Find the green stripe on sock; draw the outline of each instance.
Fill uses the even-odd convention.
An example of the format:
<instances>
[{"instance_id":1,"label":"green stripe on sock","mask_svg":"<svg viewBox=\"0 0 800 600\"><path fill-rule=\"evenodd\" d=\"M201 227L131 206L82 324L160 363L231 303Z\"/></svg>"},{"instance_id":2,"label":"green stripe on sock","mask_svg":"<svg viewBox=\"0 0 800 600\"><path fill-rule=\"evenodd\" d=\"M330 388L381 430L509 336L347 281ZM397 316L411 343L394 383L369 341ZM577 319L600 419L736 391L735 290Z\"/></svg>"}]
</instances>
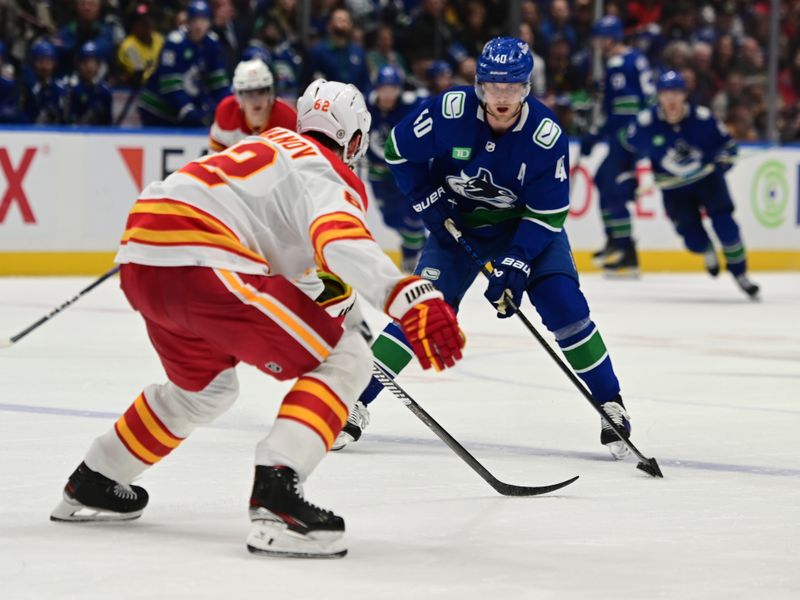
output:
<instances>
[{"instance_id":1,"label":"green stripe on sock","mask_svg":"<svg viewBox=\"0 0 800 600\"><path fill-rule=\"evenodd\" d=\"M723 246L723 252L725 256L727 263L733 263L744 262L746 253L745 249L742 243L737 244L732 246L727 247Z\"/></svg>"},{"instance_id":2,"label":"green stripe on sock","mask_svg":"<svg viewBox=\"0 0 800 600\"><path fill-rule=\"evenodd\" d=\"M375 358L389 369L396 375L402 371L408 364L412 358L411 350L393 339L381 333L372 345L372 351Z\"/></svg>"},{"instance_id":3,"label":"green stripe on sock","mask_svg":"<svg viewBox=\"0 0 800 600\"><path fill-rule=\"evenodd\" d=\"M563 350L565 356L570 364L576 372L581 373L586 371L600 361L607 353L606 347L598 330L596 329L589 337L568 349Z\"/></svg>"}]
</instances>

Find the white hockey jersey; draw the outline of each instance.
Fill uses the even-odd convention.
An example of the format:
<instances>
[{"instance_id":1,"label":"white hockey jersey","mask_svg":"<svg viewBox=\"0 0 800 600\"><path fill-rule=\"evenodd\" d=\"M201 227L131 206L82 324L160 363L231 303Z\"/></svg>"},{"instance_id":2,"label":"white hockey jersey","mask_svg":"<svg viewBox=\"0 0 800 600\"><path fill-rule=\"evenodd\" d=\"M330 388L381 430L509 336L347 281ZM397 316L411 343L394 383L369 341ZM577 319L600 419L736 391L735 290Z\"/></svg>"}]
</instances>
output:
<instances>
[{"instance_id":1,"label":"white hockey jersey","mask_svg":"<svg viewBox=\"0 0 800 600\"><path fill-rule=\"evenodd\" d=\"M222 152L192 161L163 181L153 183L145 188L130 213L115 262L162 266L204 266L251 274L280 274L291 280L300 280L317 268L334 273L347 282L376 307L383 308L390 292L403 276L374 240L365 223L367 196L363 183L336 155L309 138L283 128L273 128L258 136L251 136Z\"/></svg>"}]
</instances>

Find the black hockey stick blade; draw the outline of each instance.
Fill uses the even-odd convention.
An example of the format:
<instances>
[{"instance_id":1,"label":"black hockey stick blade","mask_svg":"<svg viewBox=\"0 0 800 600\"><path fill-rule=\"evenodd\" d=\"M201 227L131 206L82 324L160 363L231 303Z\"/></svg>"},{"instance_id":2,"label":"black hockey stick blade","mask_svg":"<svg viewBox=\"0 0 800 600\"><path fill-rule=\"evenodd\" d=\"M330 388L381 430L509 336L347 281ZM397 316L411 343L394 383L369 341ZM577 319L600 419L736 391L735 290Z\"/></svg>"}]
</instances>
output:
<instances>
[{"instance_id":1,"label":"black hockey stick blade","mask_svg":"<svg viewBox=\"0 0 800 600\"><path fill-rule=\"evenodd\" d=\"M647 458L637 464L637 468L641 470L651 476L657 478L663 478L663 475L657 462L655 458Z\"/></svg>"},{"instance_id":2,"label":"black hockey stick blade","mask_svg":"<svg viewBox=\"0 0 800 600\"><path fill-rule=\"evenodd\" d=\"M542 486L520 486L503 482L498 479L456 440L445 429L378 366L373 363L373 375L389 390L416 416L460 458L465 462L494 489L502 495L511 496L531 496L545 494L562 488L577 480L578 476L555 484Z\"/></svg>"}]
</instances>

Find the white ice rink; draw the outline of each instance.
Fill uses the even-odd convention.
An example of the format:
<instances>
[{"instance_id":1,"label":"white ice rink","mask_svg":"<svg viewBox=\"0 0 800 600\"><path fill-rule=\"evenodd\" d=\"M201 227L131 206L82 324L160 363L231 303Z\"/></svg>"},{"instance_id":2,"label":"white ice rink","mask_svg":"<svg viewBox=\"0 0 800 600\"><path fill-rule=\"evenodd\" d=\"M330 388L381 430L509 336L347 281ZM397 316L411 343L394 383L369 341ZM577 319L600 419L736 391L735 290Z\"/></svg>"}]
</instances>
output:
<instances>
[{"instance_id":1,"label":"white ice rink","mask_svg":"<svg viewBox=\"0 0 800 600\"><path fill-rule=\"evenodd\" d=\"M253 557L244 549L254 446L267 430L288 384L279 384L250 368L240 367L242 397L215 425L199 431L140 480L152 499L141 520L123 524L54 524L47 519L67 478L94 437L107 429L146 384L164 379L137 315L128 308L114 278L14 346L0 352L0 599L296 599L300 600L618 598L800 599L800 274L755 274L765 300L750 303L726 275L715 281L703 275L649 275L638 281L611 282L585 275L582 283L619 374L639 449L659 460L666 479L654 480L636 469L635 462L614 463L599 442L599 418L517 320L495 320L476 285L460 313L469 340L464 361L454 370L436 376L411 367L399 380L408 392L503 481L538 486L580 474L578 482L552 495L529 498L500 497L387 391L373 405L371 426L360 443L325 459L306 486L307 498L346 517L349 555L340 561L307 561ZM92 278L0 279L0 337L13 335L88 284ZM376 328L384 324L378 313L369 313Z\"/></svg>"}]
</instances>

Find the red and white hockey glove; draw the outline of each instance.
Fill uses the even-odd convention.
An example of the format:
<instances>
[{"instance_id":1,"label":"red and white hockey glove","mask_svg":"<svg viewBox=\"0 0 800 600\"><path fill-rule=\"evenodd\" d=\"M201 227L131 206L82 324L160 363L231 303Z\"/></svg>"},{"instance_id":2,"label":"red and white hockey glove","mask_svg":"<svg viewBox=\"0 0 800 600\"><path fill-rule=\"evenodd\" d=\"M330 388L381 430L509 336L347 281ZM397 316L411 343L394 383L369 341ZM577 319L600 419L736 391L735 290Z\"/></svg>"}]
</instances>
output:
<instances>
[{"instance_id":1,"label":"red and white hockey glove","mask_svg":"<svg viewBox=\"0 0 800 600\"><path fill-rule=\"evenodd\" d=\"M386 314L398 321L406 337L424 369L429 369L432 365L437 371L454 366L456 361L462 358L461 349L464 344L464 339L459 329L455 312L443 299L443 295L432 283L417 276L411 276L400 281L391 292L386 303Z\"/></svg>"}]
</instances>

